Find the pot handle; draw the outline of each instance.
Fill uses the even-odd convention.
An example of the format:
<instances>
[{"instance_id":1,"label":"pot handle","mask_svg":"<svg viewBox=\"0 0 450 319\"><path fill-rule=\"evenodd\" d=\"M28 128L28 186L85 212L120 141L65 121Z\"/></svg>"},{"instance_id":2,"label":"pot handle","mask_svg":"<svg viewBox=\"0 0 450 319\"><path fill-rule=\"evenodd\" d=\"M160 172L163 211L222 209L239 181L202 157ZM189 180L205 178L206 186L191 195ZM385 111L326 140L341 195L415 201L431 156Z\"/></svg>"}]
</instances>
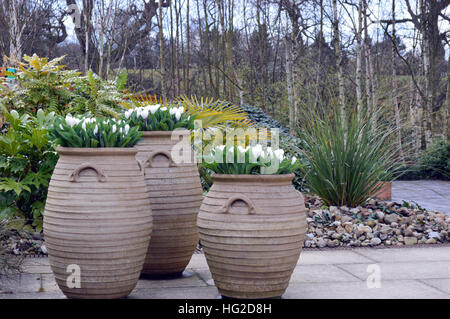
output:
<instances>
[{"instance_id":1,"label":"pot handle","mask_svg":"<svg viewBox=\"0 0 450 319\"><path fill-rule=\"evenodd\" d=\"M247 196L243 195L237 195L228 199L226 203L220 208L219 212L222 213L229 213L231 207L234 202L238 201L242 201L246 203L248 207L248 214L253 215L257 214L256 213L256 208L254 204Z\"/></svg>"},{"instance_id":2,"label":"pot handle","mask_svg":"<svg viewBox=\"0 0 450 319\"><path fill-rule=\"evenodd\" d=\"M140 163L145 167L153 167L153 159L158 155L162 155L166 157L169 161L169 167L175 167L176 165L172 158L171 154L167 151L157 151L152 154L149 157L144 163Z\"/></svg>"},{"instance_id":3,"label":"pot handle","mask_svg":"<svg viewBox=\"0 0 450 319\"><path fill-rule=\"evenodd\" d=\"M88 169L92 169L97 172L98 181L101 182L106 182L106 176L104 172L101 168L96 165L95 165L88 163L83 163L74 170L69 176L70 183L71 182L77 182L80 177L80 174L83 170Z\"/></svg>"},{"instance_id":4,"label":"pot handle","mask_svg":"<svg viewBox=\"0 0 450 319\"><path fill-rule=\"evenodd\" d=\"M138 160L136 160L137 163L140 170L140 171L144 177L146 176L145 171L145 162Z\"/></svg>"}]
</instances>

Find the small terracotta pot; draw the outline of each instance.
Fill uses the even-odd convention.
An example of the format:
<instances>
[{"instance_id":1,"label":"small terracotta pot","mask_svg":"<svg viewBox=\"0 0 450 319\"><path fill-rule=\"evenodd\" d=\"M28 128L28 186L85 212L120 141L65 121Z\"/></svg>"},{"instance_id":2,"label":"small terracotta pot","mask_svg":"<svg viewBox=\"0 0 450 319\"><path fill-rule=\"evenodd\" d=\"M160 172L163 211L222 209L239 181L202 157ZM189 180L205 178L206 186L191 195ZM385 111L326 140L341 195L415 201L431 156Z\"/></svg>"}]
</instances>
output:
<instances>
[{"instance_id":1,"label":"small terracotta pot","mask_svg":"<svg viewBox=\"0 0 450 319\"><path fill-rule=\"evenodd\" d=\"M50 182L44 217L44 229L45 243L48 250L50 265L60 288L68 298L125 298L136 286L142 269L149 243L152 227L152 219L150 205L142 172L135 158L137 148L58 148L60 156ZM79 288L77 284L77 273L79 269L79 280Z\"/></svg>"},{"instance_id":2,"label":"small terracotta pot","mask_svg":"<svg viewBox=\"0 0 450 319\"><path fill-rule=\"evenodd\" d=\"M382 185L380 189L374 196L376 198L385 201L390 201L392 198L392 182L380 182L377 184L377 188L380 184Z\"/></svg>"},{"instance_id":3,"label":"small terracotta pot","mask_svg":"<svg viewBox=\"0 0 450 319\"><path fill-rule=\"evenodd\" d=\"M202 204L198 219L200 239L215 284L222 295L231 298L272 298L281 296L288 286L290 278L299 258L306 230L306 221L304 199L300 192L296 191L292 185L294 174L288 175L212 175L214 183Z\"/></svg>"},{"instance_id":4,"label":"small terracotta pot","mask_svg":"<svg viewBox=\"0 0 450 319\"><path fill-rule=\"evenodd\" d=\"M145 177L153 214L153 232L142 274L148 277L170 276L175 277L182 274L189 262L198 243L198 230L196 224L198 212L203 198L201 184L197 165L193 160L193 154L190 142L190 130L180 131L155 131L143 133L143 140L136 145L139 150L136 158L145 169ZM188 157L181 161L173 158L173 154L182 154ZM181 152L174 152L176 147L181 147Z\"/></svg>"}]
</instances>

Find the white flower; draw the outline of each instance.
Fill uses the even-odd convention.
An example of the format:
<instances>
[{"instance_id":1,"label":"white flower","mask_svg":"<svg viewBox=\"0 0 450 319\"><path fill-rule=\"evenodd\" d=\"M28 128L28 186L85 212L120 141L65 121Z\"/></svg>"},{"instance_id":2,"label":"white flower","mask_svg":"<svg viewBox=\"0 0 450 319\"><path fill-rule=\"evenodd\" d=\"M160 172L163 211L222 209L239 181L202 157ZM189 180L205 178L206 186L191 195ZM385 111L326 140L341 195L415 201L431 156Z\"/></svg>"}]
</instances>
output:
<instances>
[{"instance_id":1,"label":"white flower","mask_svg":"<svg viewBox=\"0 0 450 319\"><path fill-rule=\"evenodd\" d=\"M61 123L60 125L60 129L63 130L64 130L64 129Z\"/></svg>"},{"instance_id":2,"label":"white flower","mask_svg":"<svg viewBox=\"0 0 450 319\"><path fill-rule=\"evenodd\" d=\"M131 115L133 111L134 110L127 110L125 113L126 120L127 118L128 120Z\"/></svg>"},{"instance_id":3,"label":"white flower","mask_svg":"<svg viewBox=\"0 0 450 319\"><path fill-rule=\"evenodd\" d=\"M127 124L126 123L124 130L125 134L129 134L128 133L130 129L130 126Z\"/></svg>"},{"instance_id":4,"label":"white flower","mask_svg":"<svg viewBox=\"0 0 450 319\"><path fill-rule=\"evenodd\" d=\"M176 113L178 109L176 108L170 108L169 110L169 114L172 115L176 114Z\"/></svg>"},{"instance_id":5,"label":"white flower","mask_svg":"<svg viewBox=\"0 0 450 319\"><path fill-rule=\"evenodd\" d=\"M238 151L241 153L246 153L248 151L249 147L245 148L239 145L238 147Z\"/></svg>"},{"instance_id":6,"label":"white flower","mask_svg":"<svg viewBox=\"0 0 450 319\"><path fill-rule=\"evenodd\" d=\"M276 157L277 157L280 162L283 161L284 157L284 150L280 149L278 149L273 152Z\"/></svg>"},{"instance_id":7,"label":"white flower","mask_svg":"<svg viewBox=\"0 0 450 319\"><path fill-rule=\"evenodd\" d=\"M154 104L156 105L151 105L147 106L147 107L151 113L151 114L155 114L158 109L160 108L160 104Z\"/></svg>"},{"instance_id":8,"label":"white flower","mask_svg":"<svg viewBox=\"0 0 450 319\"><path fill-rule=\"evenodd\" d=\"M293 156L291 161L291 165L295 164L295 163L297 160L298 159L294 156Z\"/></svg>"},{"instance_id":9,"label":"white flower","mask_svg":"<svg viewBox=\"0 0 450 319\"><path fill-rule=\"evenodd\" d=\"M94 134L95 136L98 132L98 126L96 125L94 129Z\"/></svg>"},{"instance_id":10,"label":"white flower","mask_svg":"<svg viewBox=\"0 0 450 319\"><path fill-rule=\"evenodd\" d=\"M80 122L79 121L79 120L75 118L73 118L70 114L66 116L65 120L67 125L70 125L68 126L72 127Z\"/></svg>"},{"instance_id":11,"label":"white flower","mask_svg":"<svg viewBox=\"0 0 450 319\"><path fill-rule=\"evenodd\" d=\"M217 150L223 151L225 149L225 145L219 145L215 147Z\"/></svg>"},{"instance_id":12,"label":"white flower","mask_svg":"<svg viewBox=\"0 0 450 319\"><path fill-rule=\"evenodd\" d=\"M181 111L178 109L175 114L175 117L178 122L181 118L182 112L183 111Z\"/></svg>"},{"instance_id":13,"label":"white flower","mask_svg":"<svg viewBox=\"0 0 450 319\"><path fill-rule=\"evenodd\" d=\"M13 110L9 113L16 119L18 119L20 117L18 112L15 110Z\"/></svg>"},{"instance_id":14,"label":"white flower","mask_svg":"<svg viewBox=\"0 0 450 319\"><path fill-rule=\"evenodd\" d=\"M86 121L83 121L82 126L83 130L86 130Z\"/></svg>"},{"instance_id":15,"label":"white flower","mask_svg":"<svg viewBox=\"0 0 450 319\"><path fill-rule=\"evenodd\" d=\"M112 133L115 133L117 130L117 126L115 125L113 125L112 129Z\"/></svg>"},{"instance_id":16,"label":"white flower","mask_svg":"<svg viewBox=\"0 0 450 319\"><path fill-rule=\"evenodd\" d=\"M144 109L141 113L140 116L145 120L147 119L149 114L149 110L148 109Z\"/></svg>"},{"instance_id":17,"label":"white flower","mask_svg":"<svg viewBox=\"0 0 450 319\"><path fill-rule=\"evenodd\" d=\"M262 145L260 144L258 144L254 146L251 149L252 155L254 159L256 159L260 156L262 155L263 151Z\"/></svg>"},{"instance_id":18,"label":"white flower","mask_svg":"<svg viewBox=\"0 0 450 319\"><path fill-rule=\"evenodd\" d=\"M167 111L167 107L163 107L159 109L161 109L161 111L165 111L163 112Z\"/></svg>"}]
</instances>

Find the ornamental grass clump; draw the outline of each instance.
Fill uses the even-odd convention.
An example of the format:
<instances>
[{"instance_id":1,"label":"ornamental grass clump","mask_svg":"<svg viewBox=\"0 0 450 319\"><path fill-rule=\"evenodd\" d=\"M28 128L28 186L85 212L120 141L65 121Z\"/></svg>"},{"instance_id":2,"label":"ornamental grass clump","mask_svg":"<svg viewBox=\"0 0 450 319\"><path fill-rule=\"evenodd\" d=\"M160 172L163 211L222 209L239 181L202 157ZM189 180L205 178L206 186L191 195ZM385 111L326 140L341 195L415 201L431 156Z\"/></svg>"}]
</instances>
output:
<instances>
[{"instance_id":1,"label":"ornamental grass clump","mask_svg":"<svg viewBox=\"0 0 450 319\"><path fill-rule=\"evenodd\" d=\"M256 175L261 174L265 175L278 174L290 174L302 167L296 157L289 158L284 155L284 150L280 149L272 150L272 147L264 147L260 144L252 146L245 147L239 146L220 145L212 148L210 153L203 156L203 166L217 174L249 174Z\"/></svg>"},{"instance_id":2,"label":"ornamental grass clump","mask_svg":"<svg viewBox=\"0 0 450 319\"><path fill-rule=\"evenodd\" d=\"M114 119L98 118L94 118L78 116L73 117L70 114L64 118L57 117L54 125L49 131L49 135L54 139L56 143L63 147L84 148L93 148L132 147L140 141L142 134L139 132L138 127L132 127L124 121Z\"/></svg>"},{"instance_id":3,"label":"ornamental grass clump","mask_svg":"<svg viewBox=\"0 0 450 319\"><path fill-rule=\"evenodd\" d=\"M183 128L190 130L194 130L194 122L195 116L191 116L185 112L185 108L175 104L162 106L159 104L150 104L148 105L127 110L124 114L124 121L133 127L137 127L141 131L172 131L176 129Z\"/></svg>"},{"instance_id":4,"label":"ornamental grass clump","mask_svg":"<svg viewBox=\"0 0 450 319\"><path fill-rule=\"evenodd\" d=\"M382 183L392 181L393 175L401 166L401 162L399 158L399 149L395 137L395 129L387 125L373 122L370 116L359 117L352 114L343 126L340 115L336 110L330 117L322 116L317 113L305 113L303 117L303 126L299 134L303 142L303 154L307 164L302 169L305 181L310 191L322 198L326 205L355 207L362 204L381 189Z\"/></svg>"}]
</instances>

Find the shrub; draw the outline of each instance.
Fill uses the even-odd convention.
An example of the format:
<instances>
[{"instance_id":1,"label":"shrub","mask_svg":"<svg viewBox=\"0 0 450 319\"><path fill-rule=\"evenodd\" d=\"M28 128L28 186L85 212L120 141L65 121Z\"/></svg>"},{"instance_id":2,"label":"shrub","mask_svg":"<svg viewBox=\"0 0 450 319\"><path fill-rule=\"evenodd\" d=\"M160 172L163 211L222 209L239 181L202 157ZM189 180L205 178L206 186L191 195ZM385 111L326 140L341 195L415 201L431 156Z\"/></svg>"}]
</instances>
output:
<instances>
[{"instance_id":1,"label":"shrub","mask_svg":"<svg viewBox=\"0 0 450 319\"><path fill-rule=\"evenodd\" d=\"M441 179L450 180L450 141L438 140L419 158L418 165L422 175L426 178L434 179Z\"/></svg>"},{"instance_id":2,"label":"shrub","mask_svg":"<svg viewBox=\"0 0 450 319\"><path fill-rule=\"evenodd\" d=\"M38 109L36 116L24 114L21 117L17 111L9 111L2 109L7 122L4 129L7 133L0 138L0 219L8 218L15 222L14 218L19 218L26 227L34 226L39 231L42 227L42 217L44 209L48 186L52 173L58 159L58 155L55 151L55 144L47 138L48 129L53 123L55 117L53 113L47 113Z\"/></svg>"},{"instance_id":3,"label":"shrub","mask_svg":"<svg viewBox=\"0 0 450 319\"><path fill-rule=\"evenodd\" d=\"M303 141L303 153L308 165L302 168L305 181L310 191L321 197L327 205L341 206L345 205L353 207L362 204L372 195L380 189L379 181L392 181L392 175L401 164L397 159L398 150L395 141L395 130L384 126L379 126L372 129L369 117L359 118L352 114L344 129L338 110L327 118L314 112L304 114L303 130L298 132Z\"/></svg>"},{"instance_id":4,"label":"shrub","mask_svg":"<svg viewBox=\"0 0 450 319\"><path fill-rule=\"evenodd\" d=\"M64 116L68 114L84 114L88 112L94 116L107 115L114 115L122 109L119 104L122 100L124 83L127 77L123 73L114 81L104 81L90 71L87 76L81 76L81 73L73 70L67 70L61 63L64 57L57 58L50 61L46 58L41 58L36 55L30 57L25 55L15 74L11 74L15 79L15 85L9 88L0 84L0 104L4 105L8 110L19 110L34 114L40 109L51 111Z\"/></svg>"},{"instance_id":5,"label":"shrub","mask_svg":"<svg viewBox=\"0 0 450 319\"><path fill-rule=\"evenodd\" d=\"M434 179L446 180L450 180L450 141L438 140L437 139L427 151L423 151L411 164L402 166L400 172L397 174L399 179L404 180Z\"/></svg>"}]
</instances>

